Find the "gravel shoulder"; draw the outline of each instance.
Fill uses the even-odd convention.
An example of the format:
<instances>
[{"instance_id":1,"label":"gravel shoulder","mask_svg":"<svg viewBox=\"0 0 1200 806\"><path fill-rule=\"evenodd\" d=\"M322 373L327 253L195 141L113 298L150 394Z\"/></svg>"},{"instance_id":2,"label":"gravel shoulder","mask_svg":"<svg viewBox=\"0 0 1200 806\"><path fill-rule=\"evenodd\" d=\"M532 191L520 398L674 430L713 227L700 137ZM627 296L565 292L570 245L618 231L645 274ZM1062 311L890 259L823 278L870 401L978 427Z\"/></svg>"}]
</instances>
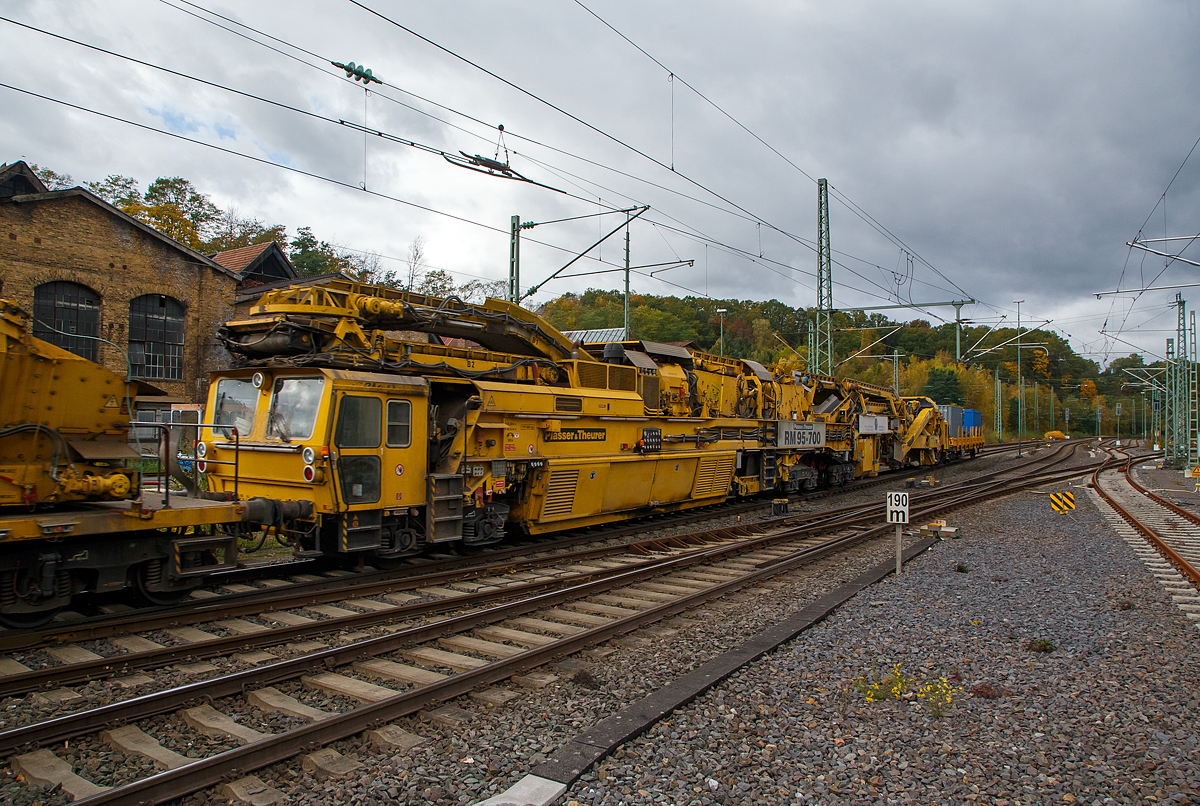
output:
<instances>
[{"instance_id":1,"label":"gravel shoulder","mask_svg":"<svg viewBox=\"0 0 1200 806\"><path fill-rule=\"evenodd\" d=\"M1079 507L1072 516L1053 513L1045 495L1024 494L949 517L964 538L940 543L911 564L900 579L890 578L847 603L826 621L663 721L582 777L563 800L580 804L923 803L1200 803L1200 653L1196 628L1107 525L1089 500L1076 490ZM952 687L951 703L939 717L926 698L869 700L853 681L890 673L897 668L920 683Z\"/></svg>"}]
</instances>

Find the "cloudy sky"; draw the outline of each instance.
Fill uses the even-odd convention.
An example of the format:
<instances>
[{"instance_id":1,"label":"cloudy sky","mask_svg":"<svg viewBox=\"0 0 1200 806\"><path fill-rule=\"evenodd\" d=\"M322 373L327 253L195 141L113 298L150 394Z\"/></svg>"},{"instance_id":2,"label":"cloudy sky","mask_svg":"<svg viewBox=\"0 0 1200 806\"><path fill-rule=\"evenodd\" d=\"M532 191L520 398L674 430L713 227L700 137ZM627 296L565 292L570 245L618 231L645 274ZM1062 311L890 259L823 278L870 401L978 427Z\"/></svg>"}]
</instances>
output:
<instances>
[{"instance_id":1,"label":"cloudy sky","mask_svg":"<svg viewBox=\"0 0 1200 806\"><path fill-rule=\"evenodd\" d=\"M1200 132L1198 7L1186 0L987 2L846 0L839 2L540 0L524 3L388 0L71 0L10 0L2 6L0 162L24 159L86 181L122 173L147 184L157 176L185 176L220 205L271 223L312 227L320 239L401 259L417 236L425 242L428 264L465 280L506 278L510 218L547 223L523 233L521 287L538 285L625 217L601 211L651 205L631 227L632 258L634 291L815 304L816 178L830 180L835 307L977 299L962 314L978 322L1016 324L1018 298L1022 325L1048 320L1079 350L1101 362L1137 350L1156 357L1175 328L1174 290L1096 299L1097 292L1192 283L1199 268L1126 247L1132 239L1193 236L1200 232L1200 152L1186 159ZM563 273L585 275L548 282L530 299L534 304L571 290L620 287L623 255L623 237L614 237ZM449 163L437 152L497 157L500 124L512 169L554 190L473 172ZM387 82L369 94L328 62L363 64ZM953 318L953 307L930 307L893 318ZM13 24L17 22L118 54L104 53ZM1149 244L1173 254L1188 242ZM368 136L339 120L385 133Z\"/></svg>"}]
</instances>

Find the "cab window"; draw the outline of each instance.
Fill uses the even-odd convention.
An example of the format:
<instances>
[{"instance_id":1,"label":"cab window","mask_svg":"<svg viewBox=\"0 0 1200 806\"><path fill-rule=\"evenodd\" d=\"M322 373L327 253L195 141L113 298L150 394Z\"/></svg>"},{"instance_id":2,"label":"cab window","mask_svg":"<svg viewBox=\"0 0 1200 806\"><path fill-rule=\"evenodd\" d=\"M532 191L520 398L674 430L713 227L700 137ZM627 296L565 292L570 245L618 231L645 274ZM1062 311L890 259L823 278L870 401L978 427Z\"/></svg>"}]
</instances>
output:
<instances>
[{"instance_id":1,"label":"cab window","mask_svg":"<svg viewBox=\"0 0 1200 806\"><path fill-rule=\"evenodd\" d=\"M314 378L279 378L275 380L267 428L267 436L281 439L285 441L293 439L305 440L311 437L320 406L324 384L324 377Z\"/></svg>"},{"instance_id":2,"label":"cab window","mask_svg":"<svg viewBox=\"0 0 1200 806\"><path fill-rule=\"evenodd\" d=\"M214 399L213 424L231 426L218 431L224 431L227 438L232 438L232 431L236 431L240 437L245 438L249 436L254 426L256 405L258 400L258 392L249 380L230 378L222 378L218 382Z\"/></svg>"},{"instance_id":3,"label":"cab window","mask_svg":"<svg viewBox=\"0 0 1200 806\"><path fill-rule=\"evenodd\" d=\"M377 398L357 396L344 396L341 401L335 438L336 444L339 448L379 448L381 440L381 430L382 410L381 401Z\"/></svg>"},{"instance_id":4,"label":"cab window","mask_svg":"<svg viewBox=\"0 0 1200 806\"><path fill-rule=\"evenodd\" d=\"M387 405L387 420L386 443L388 447L409 447L411 438L411 403L406 400L388 400Z\"/></svg>"}]
</instances>

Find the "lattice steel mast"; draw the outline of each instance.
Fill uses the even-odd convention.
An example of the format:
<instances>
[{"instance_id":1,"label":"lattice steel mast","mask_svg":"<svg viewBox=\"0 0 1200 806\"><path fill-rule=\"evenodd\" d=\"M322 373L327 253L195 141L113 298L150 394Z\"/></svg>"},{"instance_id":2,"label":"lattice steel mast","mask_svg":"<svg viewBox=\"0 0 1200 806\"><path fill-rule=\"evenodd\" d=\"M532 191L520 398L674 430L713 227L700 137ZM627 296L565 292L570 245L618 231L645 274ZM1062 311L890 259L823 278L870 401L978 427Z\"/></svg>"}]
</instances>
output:
<instances>
[{"instance_id":1,"label":"lattice steel mast","mask_svg":"<svg viewBox=\"0 0 1200 806\"><path fill-rule=\"evenodd\" d=\"M832 375L834 371L832 340L832 266L830 240L830 227L827 179L821 177L818 181L818 246L817 299L815 345L815 368L818 373Z\"/></svg>"}]
</instances>

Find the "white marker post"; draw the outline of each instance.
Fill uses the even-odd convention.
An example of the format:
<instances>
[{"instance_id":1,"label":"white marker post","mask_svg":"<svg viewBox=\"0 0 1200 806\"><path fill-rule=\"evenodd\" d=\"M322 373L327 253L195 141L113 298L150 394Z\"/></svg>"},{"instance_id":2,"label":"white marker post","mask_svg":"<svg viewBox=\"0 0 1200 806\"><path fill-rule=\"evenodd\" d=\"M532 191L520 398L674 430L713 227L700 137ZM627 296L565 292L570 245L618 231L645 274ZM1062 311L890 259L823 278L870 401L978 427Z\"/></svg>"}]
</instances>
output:
<instances>
[{"instance_id":1,"label":"white marker post","mask_svg":"<svg viewBox=\"0 0 1200 806\"><path fill-rule=\"evenodd\" d=\"M905 492L888 492L886 502L887 523L896 523L896 572L898 577L901 573L902 563L902 529L909 521L908 509L909 505L909 494Z\"/></svg>"}]
</instances>

